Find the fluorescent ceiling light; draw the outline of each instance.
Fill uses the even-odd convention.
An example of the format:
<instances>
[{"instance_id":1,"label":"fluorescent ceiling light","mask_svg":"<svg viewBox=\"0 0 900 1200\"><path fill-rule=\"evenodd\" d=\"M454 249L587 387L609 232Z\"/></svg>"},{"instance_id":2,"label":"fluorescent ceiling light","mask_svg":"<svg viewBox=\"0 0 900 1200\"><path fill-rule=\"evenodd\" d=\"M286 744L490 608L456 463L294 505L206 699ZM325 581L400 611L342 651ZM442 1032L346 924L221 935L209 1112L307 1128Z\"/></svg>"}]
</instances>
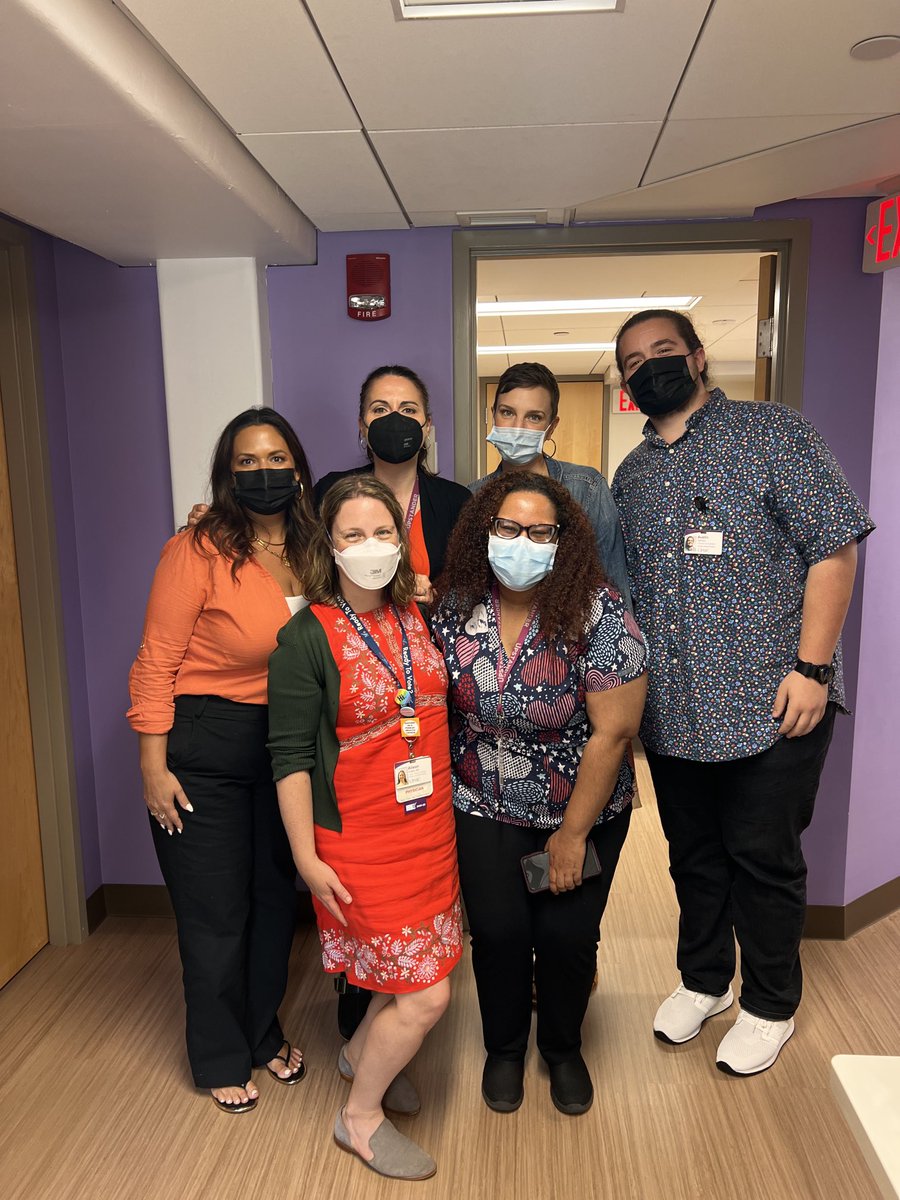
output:
<instances>
[{"instance_id":1,"label":"fluorescent ceiling light","mask_svg":"<svg viewBox=\"0 0 900 1200\"><path fill-rule=\"evenodd\" d=\"M566 300L540 300L513 302L500 301L476 303L476 314L481 316L549 315L589 313L624 312L653 308L691 309L701 300L702 296L645 296L637 297Z\"/></svg>"},{"instance_id":2,"label":"fluorescent ceiling light","mask_svg":"<svg viewBox=\"0 0 900 1200\"><path fill-rule=\"evenodd\" d=\"M421 19L451 17L527 15L603 12L621 11L624 7L624 0L490 0L407 0L394 0L396 10L400 19Z\"/></svg>"},{"instance_id":3,"label":"fluorescent ceiling light","mask_svg":"<svg viewBox=\"0 0 900 1200\"><path fill-rule=\"evenodd\" d=\"M593 343L564 343L515 345L477 346L478 355L492 354L515 355L529 353L610 352L615 349L615 343L607 342L597 342Z\"/></svg>"}]
</instances>

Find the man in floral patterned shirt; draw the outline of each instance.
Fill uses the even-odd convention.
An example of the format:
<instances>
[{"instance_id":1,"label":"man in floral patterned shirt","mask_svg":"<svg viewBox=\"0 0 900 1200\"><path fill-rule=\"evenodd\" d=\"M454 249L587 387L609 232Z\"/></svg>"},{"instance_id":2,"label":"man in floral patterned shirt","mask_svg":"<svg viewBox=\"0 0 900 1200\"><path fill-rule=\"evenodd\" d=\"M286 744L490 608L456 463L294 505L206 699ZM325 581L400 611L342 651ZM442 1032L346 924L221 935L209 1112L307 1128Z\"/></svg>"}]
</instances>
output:
<instances>
[{"instance_id":1,"label":"man in floral patterned shirt","mask_svg":"<svg viewBox=\"0 0 900 1200\"><path fill-rule=\"evenodd\" d=\"M731 1007L736 936L743 952L739 1018L718 1046L716 1065L732 1075L753 1075L772 1066L792 1032L802 984L799 950L807 900L801 834L808 825L837 710L845 710L839 637L852 592L858 543L875 528L827 446L801 415L783 405L731 402L719 389L707 390L706 355L689 317L666 310L650 310L628 319L617 337L617 364L631 398L648 417L643 442L623 461L612 485L623 529L635 611L650 648L648 699L641 731L656 791L680 908L678 964L683 982L656 1012L654 1034L670 1044L695 1038L706 1019Z\"/></svg>"}]
</instances>

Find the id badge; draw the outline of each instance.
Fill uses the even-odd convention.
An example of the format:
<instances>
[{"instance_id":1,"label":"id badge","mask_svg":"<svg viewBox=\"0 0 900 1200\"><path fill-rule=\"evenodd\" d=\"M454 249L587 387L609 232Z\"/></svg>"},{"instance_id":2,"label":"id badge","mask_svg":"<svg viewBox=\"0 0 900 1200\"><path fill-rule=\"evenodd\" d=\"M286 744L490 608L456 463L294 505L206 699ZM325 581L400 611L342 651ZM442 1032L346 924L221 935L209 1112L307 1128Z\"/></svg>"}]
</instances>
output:
<instances>
[{"instance_id":1,"label":"id badge","mask_svg":"<svg viewBox=\"0 0 900 1200\"><path fill-rule=\"evenodd\" d=\"M407 813L425 810L427 797L431 796L433 791L432 760L430 756L422 756L396 763L394 767L394 778L395 796L397 803L403 804Z\"/></svg>"},{"instance_id":2,"label":"id badge","mask_svg":"<svg viewBox=\"0 0 900 1200\"><path fill-rule=\"evenodd\" d=\"M685 530L683 542L683 551L685 555L721 556L723 549L723 532L703 529L689 528Z\"/></svg>"}]
</instances>

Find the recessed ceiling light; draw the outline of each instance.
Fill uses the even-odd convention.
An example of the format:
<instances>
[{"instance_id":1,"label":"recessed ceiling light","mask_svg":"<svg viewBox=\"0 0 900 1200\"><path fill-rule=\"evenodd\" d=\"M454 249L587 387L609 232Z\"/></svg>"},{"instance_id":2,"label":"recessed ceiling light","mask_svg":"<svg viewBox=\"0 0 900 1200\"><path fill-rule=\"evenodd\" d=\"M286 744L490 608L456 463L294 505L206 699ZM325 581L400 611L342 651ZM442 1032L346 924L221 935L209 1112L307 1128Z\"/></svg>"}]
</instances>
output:
<instances>
[{"instance_id":1,"label":"recessed ceiling light","mask_svg":"<svg viewBox=\"0 0 900 1200\"><path fill-rule=\"evenodd\" d=\"M477 316L489 316L541 315L626 312L651 308L692 309L703 297L698 296L644 296L617 298L549 300L536 300L513 302L497 301L477 302L476 307Z\"/></svg>"},{"instance_id":2,"label":"recessed ceiling light","mask_svg":"<svg viewBox=\"0 0 900 1200\"><path fill-rule=\"evenodd\" d=\"M527 353L597 352L608 352L614 350L616 344L609 342L598 342L596 343L584 343L513 345L485 346L477 346L477 353L481 355L492 354L517 355Z\"/></svg>"},{"instance_id":3,"label":"recessed ceiling light","mask_svg":"<svg viewBox=\"0 0 900 1200\"><path fill-rule=\"evenodd\" d=\"M559 14L623 11L625 0L489 0L414 0L393 0L398 19L419 19L459 17Z\"/></svg>"},{"instance_id":4,"label":"recessed ceiling light","mask_svg":"<svg viewBox=\"0 0 900 1200\"><path fill-rule=\"evenodd\" d=\"M853 45L850 49L850 56L862 61L873 61L889 57L900 53L900 35L881 35L864 39Z\"/></svg>"}]
</instances>

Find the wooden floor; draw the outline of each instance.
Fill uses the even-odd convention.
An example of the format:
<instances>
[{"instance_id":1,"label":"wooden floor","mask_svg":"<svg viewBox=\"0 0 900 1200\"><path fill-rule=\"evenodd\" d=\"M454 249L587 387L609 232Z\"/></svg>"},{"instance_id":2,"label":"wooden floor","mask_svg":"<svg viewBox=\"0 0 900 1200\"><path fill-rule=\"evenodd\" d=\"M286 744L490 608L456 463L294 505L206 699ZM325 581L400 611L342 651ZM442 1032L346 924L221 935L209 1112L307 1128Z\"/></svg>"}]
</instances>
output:
<instances>
[{"instance_id":1,"label":"wooden floor","mask_svg":"<svg viewBox=\"0 0 900 1200\"><path fill-rule=\"evenodd\" d=\"M332 1144L331 1123L346 1091L333 1066L338 1048L333 991L319 969L314 929L299 932L283 1019L288 1034L301 1040L310 1066L307 1080L291 1089L260 1075L261 1102L255 1113L231 1118L190 1085L184 1057L180 971L172 921L108 919L83 947L45 948L0 994L0 1194L4 1200L238 1200L374 1200L419 1195L425 1200L585 1200L589 1197L613 1200L877 1200L878 1193L828 1090L829 1059L834 1053L900 1053L900 913L861 933L848 943L805 943L806 993L796 1033L773 1072L740 1081L714 1070L714 1049L735 1013L715 1017L691 1044L671 1049L652 1039L650 1025L657 1003L676 983L673 958L676 912L657 815L646 784L613 889L600 955L600 990L592 999L585 1025L585 1052L598 1090L594 1108L582 1118L567 1118L551 1107L545 1070L529 1056L524 1106L514 1115L493 1114L481 1101L479 1022L468 955L455 973L452 1008L410 1069L424 1100L421 1116L398 1124L436 1156L439 1174L427 1183L399 1184L381 1179Z\"/></svg>"}]
</instances>

